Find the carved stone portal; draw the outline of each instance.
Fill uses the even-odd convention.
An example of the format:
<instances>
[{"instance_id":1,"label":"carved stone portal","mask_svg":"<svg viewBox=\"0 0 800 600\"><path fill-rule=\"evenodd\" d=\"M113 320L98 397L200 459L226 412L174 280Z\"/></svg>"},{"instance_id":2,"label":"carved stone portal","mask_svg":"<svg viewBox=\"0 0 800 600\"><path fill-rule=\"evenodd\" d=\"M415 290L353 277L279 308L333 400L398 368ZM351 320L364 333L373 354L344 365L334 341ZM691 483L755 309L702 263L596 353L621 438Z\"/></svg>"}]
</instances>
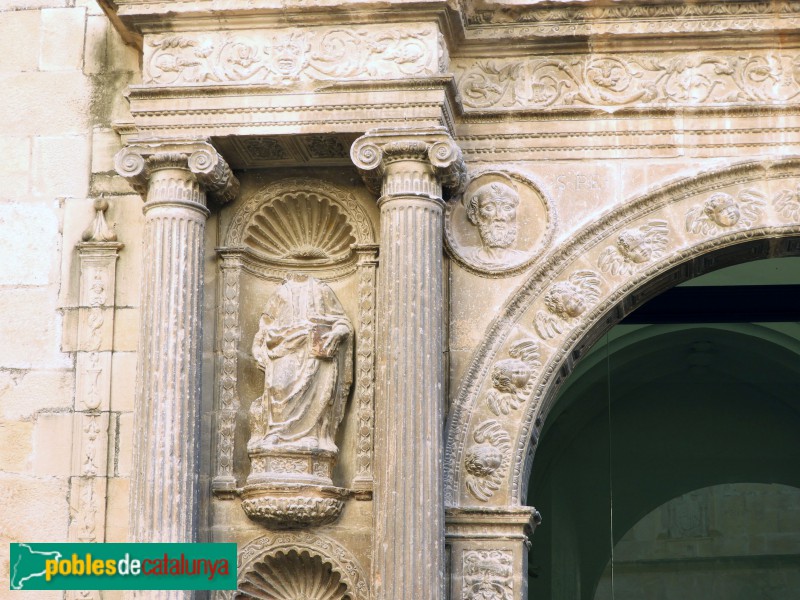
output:
<instances>
[{"instance_id":1,"label":"carved stone portal","mask_svg":"<svg viewBox=\"0 0 800 600\"><path fill-rule=\"evenodd\" d=\"M346 490L333 487L331 475L338 453L334 438L344 413L344 408L352 380L352 326L333 290L328 285L306 274L292 273L267 301L252 348L253 356L265 375L264 394L251 403L249 420L251 433L247 448L251 461L251 470L243 495L243 508L250 518L274 527L319 525L334 521L342 510Z\"/></svg>"}]
</instances>

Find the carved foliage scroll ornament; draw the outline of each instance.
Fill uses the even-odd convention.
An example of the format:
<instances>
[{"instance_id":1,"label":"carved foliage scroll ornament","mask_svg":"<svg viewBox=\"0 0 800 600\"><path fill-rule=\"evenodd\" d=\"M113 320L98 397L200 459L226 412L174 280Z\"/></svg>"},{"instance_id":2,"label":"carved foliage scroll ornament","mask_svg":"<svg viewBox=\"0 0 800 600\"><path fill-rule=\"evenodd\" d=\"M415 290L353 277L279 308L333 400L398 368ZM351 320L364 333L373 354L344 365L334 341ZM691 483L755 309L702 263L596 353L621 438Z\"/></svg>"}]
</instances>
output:
<instances>
[{"instance_id":1,"label":"carved foliage scroll ornament","mask_svg":"<svg viewBox=\"0 0 800 600\"><path fill-rule=\"evenodd\" d=\"M477 499L484 502L488 501L500 487L503 479L509 468L511 444L511 440L509 435L498 420L488 420L477 426L473 434L474 444L467 450L465 458L465 467L467 472L466 485L469 492Z\"/></svg>"},{"instance_id":2,"label":"carved foliage scroll ornament","mask_svg":"<svg viewBox=\"0 0 800 600\"><path fill-rule=\"evenodd\" d=\"M582 270L574 273L566 280L555 284L550 288L544 297L544 301L547 311L538 311L534 319L534 324L537 331L543 339L550 339L565 331L566 327L583 314L589 306L593 305L599 299L601 279L594 271Z\"/></svg>"},{"instance_id":3,"label":"carved foliage scroll ornament","mask_svg":"<svg viewBox=\"0 0 800 600\"><path fill-rule=\"evenodd\" d=\"M192 33L149 36L145 45L144 83L158 85L183 85L260 83L281 88L323 81L362 79L392 79L436 74L439 62L437 29L431 26L399 29L395 26L339 29L329 28L313 28L300 31L287 30L255 31L248 34L230 33Z\"/></svg>"},{"instance_id":4,"label":"carved foliage scroll ornament","mask_svg":"<svg viewBox=\"0 0 800 600\"><path fill-rule=\"evenodd\" d=\"M705 236L718 234L722 230L740 227L750 227L761 218L765 204L763 194L754 190L743 190L735 197L727 192L717 192L711 195L702 205L691 208L686 215L686 231L692 233Z\"/></svg>"},{"instance_id":5,"label":"carved foliage scroll ornament","mask_svg":"<svg viewBox=\"0 0 800 600\"><path fill-rule=\"evenodd\" d=\"M669 242L669 234L667 223L662 220L652 220L641 226L625 230L619 236L615 245L607 248L600 254L598 264L601 270L615 276L620 275L629 276L640 266L660 257L664 254Z\"/></svg>"},{"instance_id":6,"label":"carved foliage scroll ornament","mask_svg":"<svg viewBox=\"0 0 800 600\"><path fill-rule=\"evenodd\" d=\"M647 106L656 108L678 106L708 106L750 103L768 103L783 104L795 101L800 94L800 54L755 54L715 55L691 53L666 56L634 54L623 57L611 55L596 55L584 57L554 57L529 59L510 59L458 64L455 69L459 72L458 87L465 105L471 108L504 110L542 108Z\"/></svg>"},{"instance_id":7,"label":"carved foliage scroll ornament","mask_svg":"<svg viewBox=\"0 0 800 600\"><path fill-rule=\"evenodd\" d=\"M462 600L513 600L513 552L505 550L465 550L463 554L463 583Z\"/></svg>"},{"instance_id":8,"label":"carved foliage scroll ornament","mask_svg":"<svg viewBox=\"0 0 800 600\"><path fill-rule=\"evenodd\" d=\"M253 357L264 372L264 394L252 401L250 408L250 437L247 447L253 465L245 487L243 507L249 516L274 526L319 524L336 519L342 507L341 491L332 487L330 476L338 451L334 439L343 414L352 379L353 361L353 327L334 292L328 285L305 274L291 273L266 303L252 347Z\"/></svg>"},{"instance_id":9,"label":"carved foliage scroll ornament","mask_svg":"<svg viewBox=\"0 0 800 600\"><path fill-rule=\"evenodd\" d=\"M258 538L244 547L239 556L239 583L235 598L273 598L277 600L316 599L345 600L369 600L370 596L367 579L361 567L348 550L331 539L305 532L285 532Z\"/></svg>"},{"instance_id":10,"label":"carved foliage scroll ornament","mask_svg":"<svg viewBox=\"0 0 800 600\"><path fill-rule=\"evenodd\" d=\"M477 173L471 178L459 202L449 204L445 224L446 240L449 248L457 260L472 270L489 275L512 273L527 266L536 259L539 253L549 242L554 231L555 217L549 203L534 183L520 174L496 170L484 170Z\"/></svg>"}]
</instances>

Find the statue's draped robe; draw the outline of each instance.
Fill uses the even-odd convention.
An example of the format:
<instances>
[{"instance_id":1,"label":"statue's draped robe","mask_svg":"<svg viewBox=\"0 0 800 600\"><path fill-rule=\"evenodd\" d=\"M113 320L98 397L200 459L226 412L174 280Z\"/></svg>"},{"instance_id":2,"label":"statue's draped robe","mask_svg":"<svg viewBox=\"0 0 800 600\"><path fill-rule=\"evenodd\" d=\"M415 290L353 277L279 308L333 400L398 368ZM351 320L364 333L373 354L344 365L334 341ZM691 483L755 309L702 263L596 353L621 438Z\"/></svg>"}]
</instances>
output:
<instances>
[{"instance_id":1,"label":"statue's draped robe","mask_svg":"<svg viewBox=\"0 0 800 600\"><path fill-rule=\"evenodd\" d=\"M265 371L264 395L251 407L251 447L282 445L314 446L335 451L334 435L342 416L352 376L352 327L333 291L325 284L310 277L306 279L290 278L281 285L265 306L253 344L253 355ZM350 333L328 357L322 354L319 337L338 326L345 326Z\"/></svg>"}]
</instances>

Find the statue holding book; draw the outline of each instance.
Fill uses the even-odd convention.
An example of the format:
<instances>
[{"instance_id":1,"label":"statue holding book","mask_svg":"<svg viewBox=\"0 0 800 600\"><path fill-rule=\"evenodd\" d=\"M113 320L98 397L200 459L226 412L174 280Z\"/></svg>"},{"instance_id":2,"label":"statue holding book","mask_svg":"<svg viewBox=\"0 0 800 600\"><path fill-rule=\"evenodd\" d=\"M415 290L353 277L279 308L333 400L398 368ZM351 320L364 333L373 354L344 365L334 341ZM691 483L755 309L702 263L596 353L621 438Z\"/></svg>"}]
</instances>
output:
<instances>
[{"instance_id":1,"label":"statue holding book","mask_svg":"<svg viewBox=\"0 0 800 600\"><path fill-rule=\"evenodd\" d=\"M292 273L266 303L252 347L253 356L265 375L264 394L251 404L250 416L251 434L248 450L265 449L275 447L305 449L316 448L336 452L334 437L342 416L352 378L352 326L333 290L326 284L308 275Z\"/></svg>"}]
</instances>

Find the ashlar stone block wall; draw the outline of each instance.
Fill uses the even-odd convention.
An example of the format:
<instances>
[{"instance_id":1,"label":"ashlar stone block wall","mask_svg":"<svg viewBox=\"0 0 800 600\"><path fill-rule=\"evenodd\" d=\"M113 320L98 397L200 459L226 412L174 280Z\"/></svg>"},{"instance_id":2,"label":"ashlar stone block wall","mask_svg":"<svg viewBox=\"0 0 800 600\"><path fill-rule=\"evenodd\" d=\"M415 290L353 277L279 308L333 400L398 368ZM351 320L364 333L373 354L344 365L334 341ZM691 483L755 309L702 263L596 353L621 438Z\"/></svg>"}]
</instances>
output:
<instances>
[{"instance_id":1,"label":"ashlar stone block wall","mask_svg":"<svg viewBox=\"0 0 800 600\"><path fill-rule=\"evenodd\" d=\"M5 0L0 7L0 226L0 392L0 598L9 593L9 541L125 541L127 534L127 504L137 320L139 252L138 231L142 217L139 198L116 200L110 187L113 154L121 147L111 124L127 116L122 90L139 75L138 53L125 46L94 0ZM93 201L103 195L109 201L108 222L115 224L119 241L126 244L117 261L116 295L112 334L101 342L110 355L114 376L105 401L89 424L82 412L76 392L76 377L79 262L75 246L94 217ZM27 597L56 598L64 593L29 593ZM92 473L91 495L86 487L87 473Z\"/></svg>"}]
</instances>

